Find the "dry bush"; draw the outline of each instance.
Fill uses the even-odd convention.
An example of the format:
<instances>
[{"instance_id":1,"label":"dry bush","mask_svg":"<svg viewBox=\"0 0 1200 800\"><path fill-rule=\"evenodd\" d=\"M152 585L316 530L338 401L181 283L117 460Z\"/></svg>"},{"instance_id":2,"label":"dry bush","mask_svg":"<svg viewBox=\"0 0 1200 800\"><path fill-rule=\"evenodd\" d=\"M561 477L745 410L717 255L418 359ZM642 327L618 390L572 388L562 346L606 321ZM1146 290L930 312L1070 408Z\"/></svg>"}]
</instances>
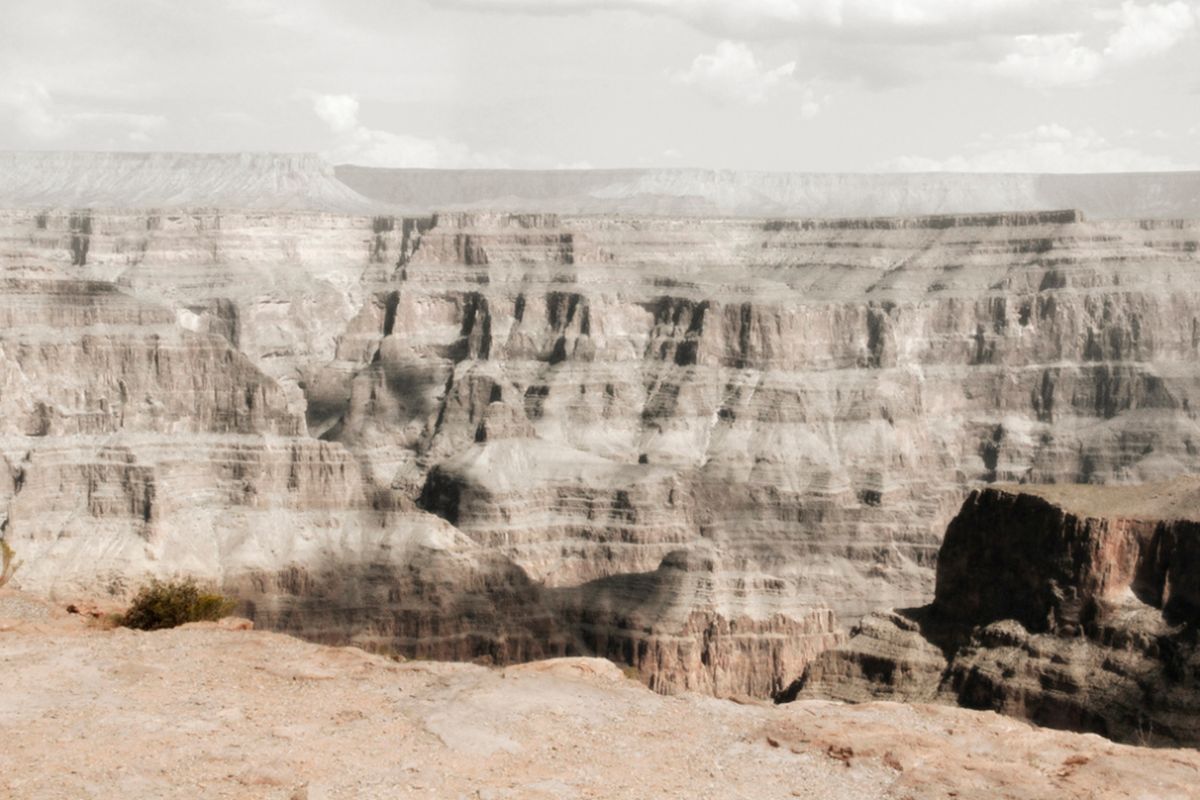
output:
<instances>
[{"instance_id":1,"label":"dry bush","mask_svg":"<svg viewBox=\"0 0 1200 800\"><path fill-rule=\"evenodd\" d=\"M21 564L21 562L15 559L15 552L5 539L0 539L0 588L7 584Z\"/></svg>"},{"instance_id":2,"label":"dry bush","mask_svg":"<svg viewBox=\"0 0 1200 800\"><path fill-rule=\"evenodd\" d=\"M236 606L236 602L218 593L202 590L193 578L170 581L155 580L140 589L129 608L121 619L121 626L143 630L157 630L175 627L190 622L218 620L230 614Z\"/></svg>"}]
</instances>

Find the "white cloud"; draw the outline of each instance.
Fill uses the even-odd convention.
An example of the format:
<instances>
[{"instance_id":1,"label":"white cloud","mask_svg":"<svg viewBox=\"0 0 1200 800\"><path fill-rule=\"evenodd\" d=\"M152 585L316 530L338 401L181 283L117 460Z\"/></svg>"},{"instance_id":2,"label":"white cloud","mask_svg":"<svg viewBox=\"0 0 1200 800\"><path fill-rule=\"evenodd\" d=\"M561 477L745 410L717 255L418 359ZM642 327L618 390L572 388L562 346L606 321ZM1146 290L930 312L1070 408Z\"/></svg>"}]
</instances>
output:
<instances>
[{"instance_id":1,"label":"white cloud","mask_svg":"<svg viewBox=\"0 0 1200 800\"><path fill-rule=\"evenodd\" d=\"M1169 50L1189 36L1197 25L1196 12L1187 4L1179 0L1165 4L1152 3L1144 6L1128 0L1121 5L1121 26L1110 38L1104 54L1121 61L1131 61L1152 57Z\"/></svg>"},{"instance_id":2,"label":"white cloud","mask_svg":"<svg viewBox=\"0 0 1200 800\"><path fill-rule=\"evenodd\" d=\"M1047 35L1026 35L1015 37L1013 50L996 67L997 73L1020 80L1028 85L1045 87L1071 85L1089 82L1099 74L1102 66L1101 56L1094 50L1081 44L1082 35L1078 33Z\"/></svg>"},{"instance_id":3,"label":"white cloud","mask_svg":"<svg viewBox=\"0 0 1200 800\"><path fill-rule=\"evenodd\" d=\"M761 64L751 49L743 43L724 41L719 43L713 53L699 55L693 61L689 69L675 72L671 77L675 82L698 88L719 100L755 104L765 102L773 91L794 74L797 63L792 61L770 69Z\"/></svg>"},{"instance_id":4,"label":"white cloud","mask_svg":"<svg viewBox=\"0 0 1200 800\"><path fill-rule=\"evenodd\" d=\"M907 172L1072 173L1163 171L1197 168L1193 165L1179 164L1172 159L1148 154L1133 148L1113 144L1091 129L1074 131L1058 124L1046 124L1026 132L999 138L983 137L969 146L966 153L942 160L920 157L904 157L888 163L884 167L890 171Z\"/></svg>"},{"instance_id":5,"label":"white cloud","mask_svg":"<svg viewBox=\"0 0 1200 800\"><path fill-rule=\"evenodd\" d=\"M124 130L128 139L133 143L144 144L152 142L154 134L167 125L165 116L119 112L79 112L69 116L69 120L73 123L96 126L113 127Z\"/></svg>"},{"instance_id":6,"label":"white cloud","mask_svg":"<svg viewBox=\"0 0 1200 800\"><path fill-rule=\"evenodd\" d=\"M804 98L799 107L800 114L803 119L812 119L819 115L822 109L824 104L828 101L828 97L822 98L818 98L814 91L810 88L806 88Z\"/></svg>"},{"instance_id":7,"label":"white cloud","mask_svg":"<svg viewBox=\"0 0 1200 800\"><path fill-rule=\"evenodd\" d=\"M628 10L677 18L699 29L722 36L775 38L790 35L801 29L847 30L869 28L922 31L941 28L951 32L966 30L985 33L1004 20L1024 18L1031 14L1057 14L1057 9L1041 0L440 0L440 5L481 10L544 14L562 14L620 10Z\"/></svg>"},{"instance_id":8,"label":"white cloud","mask_svg":"<svg viewBox=\"0 0 1200 800\"><path fill-rule=\"evenodd\" d=\"M1197 26L1197 14L1188 4L1179 0L1169 3L1139 4L1130 0L1124 0L1118 12L1099 12L1093 16L1099 21L1118 22L1118 26L1109 32L1106 46L1101 50L1083 43L1084 33L1033 34L1014 37L1012 50L996 67L997 72L1032 86L1045 87L1076 85L1091 82L1111 63L1125 64L1153 57L1168 51L1191 35Z\"/></svg>"},{"instance_id":9,"label":"white cloud","mask_svg":"<svg viewBox=\"0 0 1200 800\"><path fill-rule=\"evenodd\" d=\"M92 135L105 131L111 133L114 129L123 134L133 143L144 144L151 142L153 134L165 126L167 122L165 116L120 112L65 110L59 108L45 85L35 81L14 81L0 83L0 106L9 108L18 127L25 135L40 142L48 142L60 139L72 131L82 129Z\"/></svg>"},{"instance_id":10,"label":"white cloud","mask_svg":"<svg viewBox=\"0 0 1200 800\"><path fill-rule=\"evenodd\" d=\"M318 95L313 98L313 109L317 116L327 123L333 132L341 134L352 133L358 126L359 101L354 97L349 95Z\"/></svg>"},{"instance_id":11,"label":"white cloud","mask_svg":"<svg viewBox=\"0 0 1200 800\"><path fill-rule=\"evenodd\" d=\"M335 95L313 95L313 112L327 124L335 137L335 146L325 155L336 163L350 163L363 166L427 168L490 168L506 166L502 161L475 152L462 143L440 138L424 138L368 128L359 122L359 101L352 95L339 94Z\"/></svg>"},{"instance_id":12,"label":"white cloud","mask_svg":"<svg viewBox=\"0 0 1200 800\"><path fill-rule=\"evenodd\" d=\"M27 135L38 140L51 140L61 136L67 131L67 125L55 112L52 98L46 87L40 83L29 81L20 81L0 86L0 105L9 108L18 127Z\"/></svg>"}]
</instances>

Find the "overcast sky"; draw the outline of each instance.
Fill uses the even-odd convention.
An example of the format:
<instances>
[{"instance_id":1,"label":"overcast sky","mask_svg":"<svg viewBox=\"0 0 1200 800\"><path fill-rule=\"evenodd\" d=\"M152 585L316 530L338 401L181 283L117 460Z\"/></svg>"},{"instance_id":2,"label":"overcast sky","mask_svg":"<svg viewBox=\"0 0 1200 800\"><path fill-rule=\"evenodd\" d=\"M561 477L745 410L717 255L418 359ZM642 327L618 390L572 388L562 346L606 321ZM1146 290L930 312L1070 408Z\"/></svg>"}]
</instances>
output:
<instances>
[{"instance_id":1,"label":"overcast sky","mask_svg":"<svg viewBox=\"0 0 1200 800\"><path fill-rule=\"evenodd\" d=\"M1200 169L1200 0L588 0L0 0L0 149L231 151L316 151L339 163L391 166L517 168L671 166L810 171L949 170L994 171L1106 171Z\"/></svg>"}]
</instances>

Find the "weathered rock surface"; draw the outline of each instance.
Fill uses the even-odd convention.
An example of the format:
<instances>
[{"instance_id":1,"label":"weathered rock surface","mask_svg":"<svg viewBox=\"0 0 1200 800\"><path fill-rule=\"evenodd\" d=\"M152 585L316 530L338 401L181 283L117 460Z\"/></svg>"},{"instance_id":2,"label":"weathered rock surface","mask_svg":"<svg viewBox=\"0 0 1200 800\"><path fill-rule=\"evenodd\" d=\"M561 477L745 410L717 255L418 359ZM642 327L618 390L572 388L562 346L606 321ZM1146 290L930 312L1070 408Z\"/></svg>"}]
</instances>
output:
<instances>
[{"instance_id":1,"label":"weathered rock surface","mask_svg":"<svg viewBox=\"0 0 1200 800\"><path fill-rule=\"evenodd\" d=\"M74 212L0 211L1 306L14 322L0 334L4 365L6 535L26 560L21 585L43 592L124 591L143 576L188 571L237 591L258 621L327 642L360 641L428 657L520 658L600 653L633 663L656 688L768 695L792 682L815 653L838 640L838 621L928 601L940 536L968 488L997 480L1139 482L1197 470L1200 334L1199 225L1186 222L1086 222L1076 211L846 220L703 220L462 213L418 218L263 212Z\"/></svg>"},{"instance_id":2,"label":"weathered rock surface","mask_svg":"<svg viewBox=\"0 0 1200 800\"><path fill-rule=\"evenodd\" d=\"M580 640L579 650L633 666L650 687L662 692L700 691L721 696L773 697L786 687L789 676L799 674L815 655L845 640L836 616L827 609L796 610L766 579L740 583L732 590L727 583L729 576L719 573L716 554L701 546L668 554L654 573L622 574L551 592L562 619Z\"/></svg>"},{"instance_id":3,"label":"weathered rock surface","mask_svg":"<svg viewBox=\"0 0 1200 800\"><path fill-rule=\"evenodd\" d=\"M1149 797L1172 800L1194 797L1200 766L1196 751L1123 747L1093 736L1041 730L997 715L940 706L877 703L855 706L813 701L780 706L722 701L693 694L664 698L622 677L615 665L595 659L554 660L497 670L468 664L399 663L352 648L328 648L276 634L205 623L152 633L90 630L78 619L8 592L0 592L0 740L0 794L18 800L58 796L108 798L329 798L460 797L599 798L648 796L670 798L779 798L1020 800Z\"/></svg>"},{"instance_id":4,"label":"weathered rock surface","mask_svg":"<svg viewBox=\"0 0 1200 800\"><path fill-rule=\"evenodd\" d=\"M888 699L956 702L967 707L993 709L1055 727L1092 731L1129 742L1200 742L1200 654L1195 635L1200 616L1197 561L1200 551L1200 484L1193 478L1174 482L1136 487L1009 487L974 491L948 529L939 560L936 595L931 606L867 616L842 648L824 653L809 666L791 696L827 696L848 700Z\"/></svg>"}]
</instances>

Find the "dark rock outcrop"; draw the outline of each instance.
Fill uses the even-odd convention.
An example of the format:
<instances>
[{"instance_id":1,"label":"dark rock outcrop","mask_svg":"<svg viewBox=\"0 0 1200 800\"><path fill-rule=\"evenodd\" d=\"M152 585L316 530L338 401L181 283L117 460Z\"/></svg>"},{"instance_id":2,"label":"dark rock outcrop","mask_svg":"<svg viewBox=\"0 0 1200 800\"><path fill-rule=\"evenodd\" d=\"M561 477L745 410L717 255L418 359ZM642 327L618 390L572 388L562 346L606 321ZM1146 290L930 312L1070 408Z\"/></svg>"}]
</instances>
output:
<instances>
[{"instance_id":1,"label":"dark rock outcrop","mask_svg":"<svg viewBox=\"0 0 1200 800\"><path fill-rule=\"evenodd\" d=\"M869 615L856 627L846 645L819 655L785 698L822 696L851 701L885 698L910 701L942 701L1019 716L1047 726L1094 732L1127 742L1200 743L1200 648L1196 642L1200 613L1200 507L1200 485L1191 478L1171 483L1133 487L1056 486L984 489L973 492L947 530L939 558L935 600L930 606Z\"/></svg>"}]
</instances>

